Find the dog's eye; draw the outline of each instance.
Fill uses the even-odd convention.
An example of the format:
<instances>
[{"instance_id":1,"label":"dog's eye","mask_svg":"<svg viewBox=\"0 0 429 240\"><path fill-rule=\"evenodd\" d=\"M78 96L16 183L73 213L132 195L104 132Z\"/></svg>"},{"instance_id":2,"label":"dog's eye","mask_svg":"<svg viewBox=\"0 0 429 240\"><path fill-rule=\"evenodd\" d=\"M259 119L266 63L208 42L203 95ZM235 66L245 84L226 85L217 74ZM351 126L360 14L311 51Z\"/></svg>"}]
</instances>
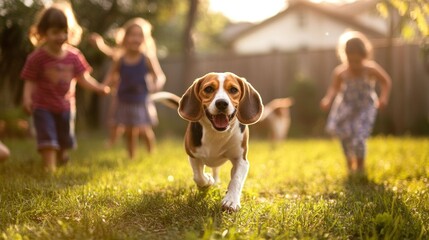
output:
<instances>
[{"instance_id":1,"label":"dog's eye","mask_svg":"<svg viewBox=\"0 0 429 240\"><path fill-rule=\"evenodd\" d=\"M213 93L214 92L214 88L211 86L206 86L208 87L204 88L204 92L207 93Z\"/></svg>"},{"instance_id":2,"label":"dog's eye","mask_svg":"<svg viewBox=\"0 0 429 240\"><path fill-rule=\"evenodd\" d=\"M238 92L238 89L234 87L232 87L229 89L229 93L234 94Z\"/></svg>"}]
</instances>

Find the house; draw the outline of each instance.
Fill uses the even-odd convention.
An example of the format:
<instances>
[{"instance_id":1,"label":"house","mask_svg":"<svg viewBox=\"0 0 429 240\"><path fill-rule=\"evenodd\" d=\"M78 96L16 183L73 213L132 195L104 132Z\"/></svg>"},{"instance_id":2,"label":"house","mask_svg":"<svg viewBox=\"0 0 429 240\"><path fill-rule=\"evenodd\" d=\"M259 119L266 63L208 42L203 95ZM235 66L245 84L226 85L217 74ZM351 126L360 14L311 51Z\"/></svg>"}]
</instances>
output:
<instances>
[{"instance_id":1,"label":"house","mask_svg":"<svg viewBox=\"0 0 429 240\"><path fill-rule=\"evenodd\" d=\"M378 1L374 0L363 0L343 5L323 4L300 0L290 1L289 5L285 10L270 18L258 24L248 27L232 36L230 30L226 38L227 43L232 51L238 54L253 54L264 53L276 51L312 50L323 49L334 49L341 34L348 30L354 30L362 32L371 39L385 39L388 34L388 23L376 13L376 5Z\"/></svg>"}]
</instances>

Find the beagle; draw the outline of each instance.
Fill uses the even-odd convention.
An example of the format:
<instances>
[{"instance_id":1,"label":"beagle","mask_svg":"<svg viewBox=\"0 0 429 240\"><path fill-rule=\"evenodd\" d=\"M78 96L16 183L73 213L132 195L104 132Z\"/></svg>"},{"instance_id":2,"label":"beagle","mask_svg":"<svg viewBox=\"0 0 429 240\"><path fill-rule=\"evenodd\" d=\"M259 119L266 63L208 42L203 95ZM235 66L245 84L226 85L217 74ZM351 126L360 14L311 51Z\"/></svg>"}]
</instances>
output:
<instances>
[{"instance_id":1,"label":"beagle","mask_svg":"<svg viewBox=\"0 0 429 240\"><path fill-rule=\"evenodd\" d=\"M185 135L185 147L193 172L195 184L199 187L208 187L219 182L219 167L229 160L232 164L231 177L227 192L222 201L222 209L229 211L236 211L241 207L240 203L241 193L249 168L249 163L247 158L249 131L247 125L256 123L261 117L263 110L262 100L258 92L245 79L229 72L224 73L209 73L197 79L193 83L186 91L179 101L178 112L181 117L189 122ZM212 176L204 171L206 166L212 168L213 174Z\"/></svg>"},{"instance_id":2,"label":"beagle","mask_svg":"<svg viewBox=\"0 0 429 240\"><path fill-rule=\"evenodd\" d=\"M267 121L270 131L270 137L273 142L277 142L286 138L291 122L290 113L289 108L293 105L294 101L293 98L277 98L271 101L264 106L264 111L262 116L259 122Z\"/></svg>"}]
</instances>

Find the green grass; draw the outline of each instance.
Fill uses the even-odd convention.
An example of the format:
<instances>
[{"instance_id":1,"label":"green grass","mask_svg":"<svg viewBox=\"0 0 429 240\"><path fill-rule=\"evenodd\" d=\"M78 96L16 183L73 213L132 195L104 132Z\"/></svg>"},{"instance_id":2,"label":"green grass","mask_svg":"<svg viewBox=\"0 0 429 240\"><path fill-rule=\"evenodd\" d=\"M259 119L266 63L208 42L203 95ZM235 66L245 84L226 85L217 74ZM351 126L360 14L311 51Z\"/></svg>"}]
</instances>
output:
<instances>
[{"instance_id":1,"label":"green grass","mask_svg":"<svg viewBox=\"0 0 429 240\"><path fill-rule=\"evenodd\" d=\"M221 186L200 192L193 183L191 170L181 139L171 139L159 140L156 154L149 156L141 147L138 161L129 161L121 145L107 150L101 137L80 135L79 148L71 153L72 160L68 166L49 176L42 171L40 158L34 148L33 140L6 140L14 156L0 166L0 237L8 239L223 239L417 239L429 239L429 138L410 138L376 137L368 141L367 179L349 179L339 144L336 140L288 140L279 144L274 148L267 142L254 139L250 140L250 171L243 190L242 209L237 213L226 213L221 211L220 202L225 192L229 178L230 164L223 166L221 174L222 182Z\"/></svg>"}]
</instances>

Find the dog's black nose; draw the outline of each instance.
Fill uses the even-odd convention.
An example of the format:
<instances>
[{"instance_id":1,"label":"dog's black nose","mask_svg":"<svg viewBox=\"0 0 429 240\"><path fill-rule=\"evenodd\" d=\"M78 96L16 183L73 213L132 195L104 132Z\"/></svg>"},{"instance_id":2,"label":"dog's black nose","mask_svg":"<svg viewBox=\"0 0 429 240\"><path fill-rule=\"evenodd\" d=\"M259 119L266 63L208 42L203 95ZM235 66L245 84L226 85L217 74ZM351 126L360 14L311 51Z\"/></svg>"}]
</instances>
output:
<instances>
[{"instance_id":1,"label":"dog's black nose","mask_svg":"<svg viewBox=\"0 0 429 240\"><path fill-rule=\"evenodd\" d=\"M218 99L217 101L216 99L215 105L217 108L217 109L221 110L225 110L228 106L228 102L222 99Z\"/></svg>"}]
</instances>

